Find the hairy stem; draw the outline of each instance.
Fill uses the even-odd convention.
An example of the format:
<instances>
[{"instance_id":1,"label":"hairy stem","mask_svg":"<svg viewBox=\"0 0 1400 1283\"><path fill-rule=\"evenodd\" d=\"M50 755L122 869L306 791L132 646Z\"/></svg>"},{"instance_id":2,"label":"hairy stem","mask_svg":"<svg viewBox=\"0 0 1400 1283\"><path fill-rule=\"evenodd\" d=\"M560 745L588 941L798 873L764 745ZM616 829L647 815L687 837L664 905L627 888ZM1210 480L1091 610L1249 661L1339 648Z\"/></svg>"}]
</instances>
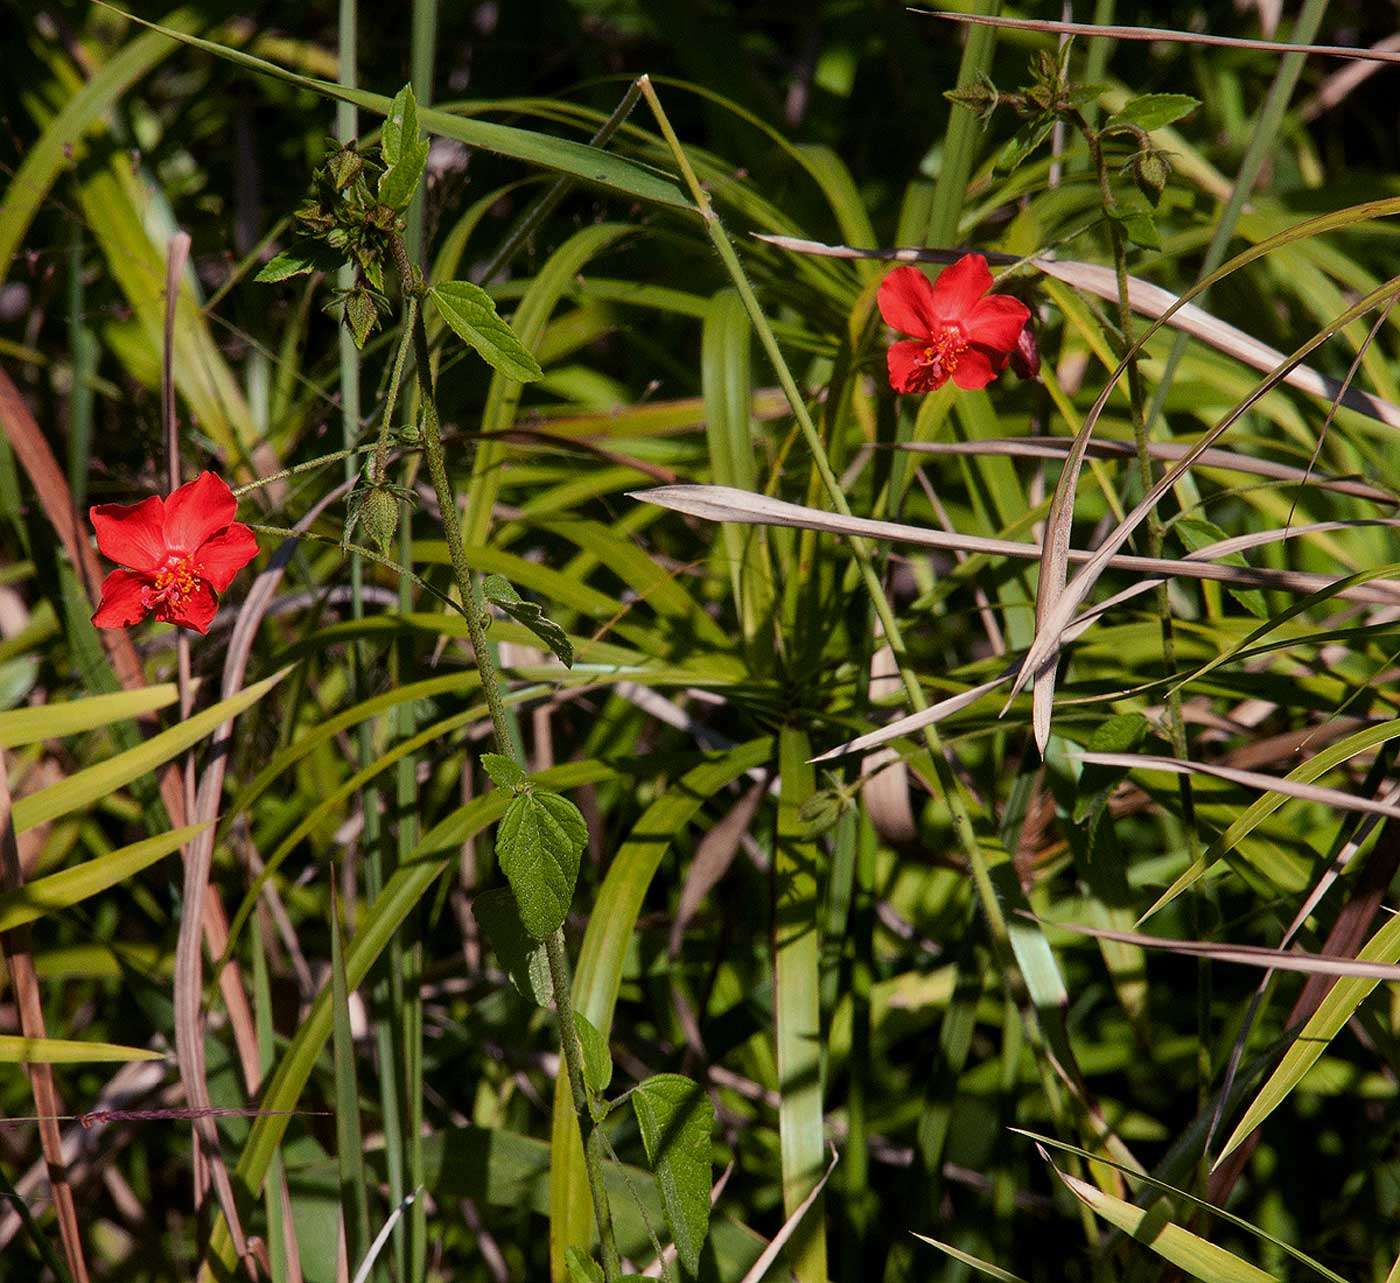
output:
<instances>
[{"instance_id":1,"label":"hairy stem","mask_svg":"<svg viewBox=\"0 0 1400 1283\"><path fill-rule=\"evenodd\" d=\"M406 299L406 320L410 323L423 416L423 449L438 502L449 558L463 605L472 648L493 727L497 750L525 771L529 768L510 730L497 673L485 635L486 611L480 587L467 560L455 495L446 468L435 398L428 340L421 308L414 306L426 291L420 273L413 267L401 236L393 235L390 244L395 266ZM571 1002L569 969L561 927L544 940L554 990L562 1053L585 1149L586 1167L602 1249L605 1283L614 1283L620 1276L620 1263L602 1171L602 1159L582 1072L583 1057Z\"/></svg>"}]
</instances>

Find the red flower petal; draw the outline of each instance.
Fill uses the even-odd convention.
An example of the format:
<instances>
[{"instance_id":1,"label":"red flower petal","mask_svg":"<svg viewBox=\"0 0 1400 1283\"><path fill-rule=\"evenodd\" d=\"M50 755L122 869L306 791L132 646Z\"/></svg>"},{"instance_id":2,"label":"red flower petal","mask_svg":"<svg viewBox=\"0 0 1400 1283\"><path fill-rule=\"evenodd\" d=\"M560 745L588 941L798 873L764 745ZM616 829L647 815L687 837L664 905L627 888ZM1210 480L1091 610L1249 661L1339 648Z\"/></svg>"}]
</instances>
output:
<instances>
[{"instance_id":1,"label":"red flower petal","mask_svg":"<svg viewBox=\"0 0 1400 1283\"><path fill-rule=\"evenodd\" d=\"M100 552L110 560L138 572L154 571L165 559L166 549L163 531L164 503L160 497L152 496L134 505L104 504L90 507L89 515L95 531Z\"/></svg>"},{"instance_id":2,"label":"red flower petal","mask_svg":"<svg viewBox=\"0 0 1400 1283\"><path fill-rule=\"evenodd\" d=\"M923 358L925 343L913 340L904 340L892 344L887 353L887 364L891 387L898 393L925 392L936 389L946 381L946 375L933 379Z\"/></svg>"},{"instance_id":3,"label":"red flower petal","mask_svg":"<svg viewBox=\"0 0 1400 1283\"><path fill-rule=\"evenodd\" d=\"M224 591L239 571L258 554L258 545L253 531L245 524L234 522L227 529L205 541L193 556L196 572L218 592Z\"/></svg>"},{"instance_id":4,"label":"red flower petal","mask_svg":"<svg viewBox=\"0 0 1400 1283\"><path fill-rule=\"evenodd\" d=\"M993 281L984 256L980 254L967 254L940 274L932 288L932 308L935 321L940 324L966 322L968 316L981 298L991 287Z\"/></svg>"},{"instance_id":5,"label":"red flower petal","mask_svg":"<svg viewBox=\"0 0 1400 1283\"><path fill-rule=\"evenodd\" d=\"M971 342L1004 353L1009 353L1015 349L1021 333L1030 315L1029 310L1021 301L1011 296L994 294L979 300L963 322Z\"/></svg>"},{"instance_id":6,"label":"red flower petal","mask_svg":"<svg viewBox=\"0 0 1400 1283\"><path fill-rule=\"evenodd\" d=\"M879 287L877 302L882 316L886 323L900 332L922 338L930 336L935 328L934 288L922 272L913 267L903 266L895 269L886 276Z\"/></svg>"},{"instance_id":7,"label":"red flower petal","mask_svg":"<svg viewBox=\"0 0 1400 1283\"><path fill-rule=\"evenodd\" d=\"M214 593L207 583L200 582L188 596L180 599L169 599L156 607L156 616L159 620L195 630L202 635L206 633L216 611L217 603Z\"/></svg>"},{"instance_id":8,"label":"red flower petal","mask_svg":"<svg viewBox=\"0 0 1400 1283\"><path fill-rule=\"evenodd\" d=\"M122 628L141 622L148 610L145 595L148 585L143 578L125 569L117 569L108 574L102 585L99 605L92 618L93 625L100 628Z\"/></svg>"},{"instance_id":9,"label":"red flower petal","mask_svg":"<svg viewBox=\"0 0 1400 1283\"><path fill-rule=\"evenodd\" d=\"M186 555L192 554L213 536L223 530L235 519L237 504L227 484L216 474L205 470L193 481L179 487L165 501L165 544L169 552Z\"/></svg>"},{"instance_id":10,"label":"red flower petal","mask_svg":"<svg viewBox=\"0 0 1400 1283\"><path fill-rule=\"evenodd\" d=\"M959 355L958 361L952 376L957 387L966 390L975 390L983 388L993 380L999 371L1005 364L1007 358L999 356L994 360L991 354L978 347L970 347Z\"/></svg>"}]
</instances>

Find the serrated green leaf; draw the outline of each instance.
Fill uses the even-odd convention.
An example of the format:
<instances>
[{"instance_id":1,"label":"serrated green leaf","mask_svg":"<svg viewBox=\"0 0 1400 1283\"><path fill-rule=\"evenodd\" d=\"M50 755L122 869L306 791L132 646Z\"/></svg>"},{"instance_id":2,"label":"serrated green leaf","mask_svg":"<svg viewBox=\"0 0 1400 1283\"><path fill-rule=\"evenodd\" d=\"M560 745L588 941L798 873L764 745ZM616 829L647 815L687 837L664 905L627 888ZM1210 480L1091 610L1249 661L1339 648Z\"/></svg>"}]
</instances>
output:
<instances>
[{"instance_id":1,"label":"serrated green leaf","mask_svg":"<svg viewBox=\"0 0 1400 1283\"><path fill-rule=\"evenodd\" d=\"M497 851L502 869L511 884L525 930L536 939L544 939L562 925L572 899L582 850L587 840L587 827L575 804L557 794L538 790L515 796L508 805L497 832Z\"/></svg>"},{"instance_id":2,"label":"serrated green leaf","mask_svg":"<svg viewBox=\"0 0 1400 1283\"><path fill-rule=\"evenodd\" d=\"M586 1085L594 1095L601 1096L605 1093L612 1079L613 1067L610 1049L607 1041L595 1025L579 1012L575 1012L575 1021L583 1051L583 1074Z\"/></svg>"},{"instance_id":3,"label":"serrated green leaf","mask_svg":"<svg viewBox=\"0 0 1400 1283\"><path fill-rule=\"evenodd\" d=\"M502 575L492 574L484 580L483 589L485 598L538 637L567 668L572 668L574 660L572 644L563 629L545 615L542 607L536 603L524 600Z\"/></svg>"},{"instance_id":4,"label":"serrated green leaf","mask_svg":"<svg viewBox=\"0 0 1400 1283\"><path fill-rule=\"evenodd\" d=\"M540 379L544 373L535 357L504 320L497 315L494 300L483 290L469 282L453 281L432 287L429 292L444 322L494 369L517 382L528 382Z\"/></svg>"},{"instance_id":5,"label":"serrated green leaf","mask_svg":"<svg viewBox=\"0 0 1400 1283\"><path fill-rule=\"evenodd\" d=\"M398 164L407 153L407 149L419 140L421 131L418 122L416 96L410 84L405 84L392 101L382 127L380 145L382 159L387 169Z\"/></svg>"},{"instance_id":6,"label":"serrated green leaf","mask_svg":"<svg viewBox=\"0 0 1400 1283\"><path fill-rule=\"evenodd\" d=\"M1147 131L1165 127L1186 116L1200 105L1200 100L1185 94L1164 93L1144 95L1131 100L1106 123L1106 128L1120 124L1130 124Z\"/></svg>"},{"instance_id":7,"label":"serrated green leaf","mask_svg":"<svg viewBox=\"0 0 1400 1283\"><path fill-rule=\"evenodd\" d=\"M362 350L367 339L378 323L377 309L367 290L357 289L350 293L345 303L345 318L353 337L357 348Z\"/></svg>"},{"instance_id":8,"label":"serrated green leaf","mask_svg":"<svg viewBox=\"0 0 1400 1283\"><path fill-rule=\"evenodd\" d=\"M1141 206L1124 202L1109 208L1108 212L1122 227L1128 238L1133 244L1150 249L1161 249L1161 241L1155 222L1144 200Z\"/></svg>"},{"instance_id":9,"label":"serrated green leaf","mask_svg":"<svg viewBox=\"0 0 1400 1283\"><path fill-rule=\"evenodd\" d=\"M699 1085L683 1075L667 1073L647 1078L632 1091L631 1099L648 1160L657 1177L667 1221L681 1261L692 1275L698 1272L700 1254L710 1225L711 1141L715 1116L709 1097Z\"/></svg>"},{"instance_id":10,"label":"serrated green leaf","mask_svg":"<svg viewBox=\"0 0 1400 1283\"><path fill-rule=\"evenodd\" d=\"M553 1004L553 988L545 948L525 931L513 892L505 886L478 893L471 904L472 913L518 992L539 1006L549 1009Z\"/></svg>"},{"instance_id":11,"label":"serrated green leaf","mask_svg":"<svg viewBox=\"0 0 1400 1283\"><path fill-rule=\"evenodd\" d=\"M566 1266L571 1283L604 1283L604 1272L598 1263L576 1246L570 1245L566 1251Z\"/></svg>"},{"instance_id":12,"label":"serrated green leaf","mask_svg":"<svg viewBox=\"0 0 1400 1283\"><path fill-rule=\"evenodd\" d=\"M1054 117L1043 117L1029 122L1016 131L1002 148L996 159L995 168L997 173L1006 174L1012 172L1022 163L1048 138L1054 127Z\"/></svg>"},{"instance_id":13,"label":"serrated green leaf","mask_svg":"<svg viewBox=\"0 0 1400 1283\"><path fill-rule=\"evenodd\" d=\"M411 203L427 165L430 147L428 139L423 139L417 142L405 145L403 158L380 176L377 192L380 202L392 209L403 210Z\"/></svg>"},{"instance_id":14,"label":"serrated green leaf","mask_svg":"<svg viewBox=\"0 0 1400 1283\"><path fill-rule=\"evenodd\" d=\"M343 257L321 242L305 239L296 242L270 259L254 277L256 283L274 283L316 271L334 272L343 261Z\"/></svg>"},{"instance_id":15,"label":"serrated green leaf","mask_svg":"<svg viewBox=\"0 0 1400 1283\"><path fill-rule=\"evenodd\" d=\"M481 758L482 766L497 788L513 791L526 782L527 773L510 758L498 753L484 753Z\"/></svg>"}]
</instances>

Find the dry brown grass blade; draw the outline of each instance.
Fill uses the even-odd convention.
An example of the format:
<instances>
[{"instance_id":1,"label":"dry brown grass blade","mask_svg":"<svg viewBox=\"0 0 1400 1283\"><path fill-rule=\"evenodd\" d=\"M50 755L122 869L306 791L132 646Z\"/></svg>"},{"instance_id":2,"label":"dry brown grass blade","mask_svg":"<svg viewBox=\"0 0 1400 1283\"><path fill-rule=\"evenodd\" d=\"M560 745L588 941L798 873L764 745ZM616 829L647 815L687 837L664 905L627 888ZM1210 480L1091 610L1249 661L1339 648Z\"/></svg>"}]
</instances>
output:
<instances>
[{"instance_id":1,"label":"dry brown grass blade","mask_svg":"<svg viewBox=\"0 0 1400 1283\"><path fill-rule=\"evenodd\" d=\"M27 1066L36 1109L42 1151L47 1164L50 1186L66 1260L75 1283L88 1283L88 1273L72 1191L67 1174L58 1119L64 1112L51 1065L35 1063ZM38 983L33 963L28 926L22 926L0 935L0 947L7 965L23 1036L39 1040L47 1036ZM22 863L13 822L6 756L0 751L0 889L15 891L22 885Z\"/></svg>"},{"instance_id":2,"label":"dry brown grass blade","mask_svg":"<svg viewBox=\"0 0 1400 1283\"><path fill-rule=\"evenodd\" d=\"M1260 476L1290 484L1298 484L1387 505L1400 504L1400 494L1392 493L1361 480L1312 474L1306 469L1214 448L1204 451L1197 459L1197 466ZM987 455L1007 457L1061 459L1068 453L1073 441L1065 437L1011 437L958 441L897 443L889 448L930 455ZM1136 447L1132 442L1097 439L1088 443L1087 454L1101 458L1136 458ZM1184 456L1190 446L1181 442L1148 442L1147 451L1153 459L1175 462Z\"/></svg>"},{"instance_id":3,"label":"dry brown grass blade","mask_svg":"<svg viewBox=\"0 0 1400 1283\"><path fill-rule=\"evenodd\" d=\"M196 1114L192 1119L194 1205L197 1214L202 1206L211 1179L236 1249L253 1279L257 1274L242 1228L236 1199L220 1147L218 1132L212 1115L202 1112L213 1108L206 1078L202 1008L202 961L203 915L192 908L206 903L209 895L208 869L189 846L182 851L184 863L183 914L177 939L173 995L174 1027L177 1062L187 1101ZM174 337L179 289L190 246L189 234L176 232L167 247L161 393L169 491L173 493L182 485L180 443L174 378ZM188 718L193 708L191 646L188 631L179 629L176 637L177 667L181 718ZM195 814L195 753L191 748L179 769L185 814Z\"/></svg>"},{"instance_id":4,"label":"dry brown grass blade","mask_svg":"<svg viewBox=\"0 0 1400 1283\"><path fill-rule=\"evenodd\" d=\"M1110 25L976 15L911 8L909 12L954 22L1051 33L1136 41L1179 43L1192 45L1256 50L1278 54L1291 53L1385 63L1400 63L1400 53L1376 47L1364 48L1331 45L1301 44L1190 32L1164 28Z\"/></svg>"},{"instance_id":5,"label":"dry brown grass blade","mask_svg":"<svg viewBox=\"0 0 1400 1283\"><path fill-rule=\"evenodd\" d=\"M935 530L891 521L852 517L730 487L710 485L677 485L630 493L630 497L706 520L791 527L838 535L870 538L947 551L1034 560L1040 558L1043 549L1035 543ZM1336 583L1335 577L1311 573L1213 564L1210 559L1286 536L1282 530L1250 534L1208 546L1180 559L1158 558L1068 548L1066 563L1098 564L1157 577L1177 576L1223 582L1238 587L1267 588L1306 594L1324 590ZM1400 581L1378 579L1342 589L1337 596L1373 604L1400 605ZM1294 528L1286 534L1293 536L1367 524L1400 525L1400 519L1376 518L1368 521L1314 524Z\"/></svg>"},{"instance_id":6,"label":"dry brown grass blade","mask_svg":"<svg viewBox=\"0 0 1400 1283\"><path fill-rule=\"evenodd\" d=\"M1076 755L1083 763L1131 769L1155 770L1180 775L1201 775L1219 779L1263 792L1272 792L1340 809L1400 819L1400 805L1388 801L1364 797L1317 785L1216 764L1145 754L1083 752Z\"/></svg>"},{"instance_id":7,"label":"dry brown grass blade","mask_svg":"<svg viewBox=\"0 0 1400 1283\"><path fill-rule=\"evenodd\" d=\"M1036 635L1012 688L1013 696L1031 676L1051 683L1062 642L1061 634L1117 552L1158 503L1204 452L1277 383L1289 367L1296 367L1309 354L1354 319L1387 302L1400 290L1400 278L1393 278L1333 320L1246 395L1234 408L1164 473L1126 517L1105 538L1097 550L1071 582L1057 571L1050 540L1067 541L1078 477L1090 436L1129 357L1125 358L1096 399L1073 443L1057 487L1050 525L1058 518L1061 526L1047 530L1047 543L1038 586ZM1048 722L1035 727L1037 742L1043 753L1049 730ZM1134 347L1139 351L1146 334Z\"/></svg>"},{"instance_id":8,"label":"dry brown grass blade","mask_svg":"<svg viewBox=\"0 0 1400 1283\"><path fill-rule=\"evenodd\" d=\"M1400 966L1359 961L1353 957L1301 952L1257 946L1227 944L1157 937L1141 933L1096 928L1085 925L1038 919L1045 926L1081 935L1206 959L1264 968L1273 971L1292 971L1319 977L1359 976L1394 982L1400 980Z\"/></svg>"},{"instance_id":9,"label":"dry brown grass blade","mask_svg":"<svg viewBox=\"0 0 1400 1283\"><path fill-rule=\"evenodd\" d=\"M1356 61L1328 75L1298 109L1300 122L1307 124L1339 105L1351 92L1377 72L1383 69L1383 64L1378 61ZM1400 54L1400 33L1383 38L1371 46L1373 51Z\"/></svg>"},{"instance_id":10,"label":"dry brown grass blade","mask_svg":"<svg viewBox=\"0 0 1400 1283\"><path fill-rule=\"evenodd\" d=\"M1129 304L1135 312L1188 334L1260 372L1270 372L1285 362L1284 354L1173 293L1140 278L1128 276ZM1300 364L1283 373L1282 383L1327 401L1343 393L1340 403L1395 427L1400 427L1400 407L1374 394L1342 385L1308 366ZM754 238L792 252L845 259L875 259L905 263L919 262L946 263L955 261L963 251L913 248L854 248L771 234L756 234ZM988 261L1008 266L1022 262L1077 289L1116 304L1118 296L1114 270L1102 265L1041 255L1022 260L1009 255L986 252Z\"/></svg>"}]
</instances>

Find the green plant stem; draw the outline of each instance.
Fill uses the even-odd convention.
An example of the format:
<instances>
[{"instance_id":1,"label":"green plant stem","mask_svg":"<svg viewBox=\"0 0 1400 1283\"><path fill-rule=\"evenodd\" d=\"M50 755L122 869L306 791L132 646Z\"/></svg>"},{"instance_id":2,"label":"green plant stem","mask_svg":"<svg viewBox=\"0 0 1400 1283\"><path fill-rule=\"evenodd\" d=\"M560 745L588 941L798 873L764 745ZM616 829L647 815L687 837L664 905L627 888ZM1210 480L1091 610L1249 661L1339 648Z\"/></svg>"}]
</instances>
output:
<instances>
[{"instance_id":1,"label":"green plant stem","mask_svg":"<svg viewBox=\"0 0 1400 1283\"><path fill-rule=\"evenodd\" d=\"M377 447L370 445L360 445L325 454L267 475L232 489L232 494L237 498L250 491L264 487L289 477L314 470L336 462L349 459L361 454L369 453ZM349 479L354 480L354 467L347 470Z\"/></svg>"},{"instance_id":2,"label":"green plant stem","mask_svg":"<svg viewBox=\"0 0 1400 1283\"><path fill-rule=\"evenodd\" d=\"M420 307L412 323L416 370L423 413L423 448L441 514L443 530L456 583L463 602L469 635L498 750L526 771L524 756L512 734L485 634L486 610L480 587L466 557L456 499L446 468L435 398L429 344ZM568 963L561 928L545 940L560 1027L560 1043L581 1132L585 1139L584 1154L601 1245L606 1283L615 1283L620 1274L620 1259L615 1242L610 1205L603 1181L601 1149L597 1142L582 1073L582 1053L570 999ZM404 295L421 299L426 290L421 275L411 263L403 238L393 234L390 241L392 256Z\"/></svg>"},{"instance_id":3,"label":"green plant stem","mask_svg":"<svg viewBox=\"0 0 1400 1283\"><path fill-rule=\"evenodd\" d=\"M571 978L563 932L560 927L544 940L560 1031L561 1044L575 1110L581 1129L589 1184L599 1230L605 1280L612 1283L620 1277L621 1265L612 1225L610 1204L603 1183L600 1136L593 1118L582 1073L583 1053L571 1002Z\"/></svg>"}]
</instances>

